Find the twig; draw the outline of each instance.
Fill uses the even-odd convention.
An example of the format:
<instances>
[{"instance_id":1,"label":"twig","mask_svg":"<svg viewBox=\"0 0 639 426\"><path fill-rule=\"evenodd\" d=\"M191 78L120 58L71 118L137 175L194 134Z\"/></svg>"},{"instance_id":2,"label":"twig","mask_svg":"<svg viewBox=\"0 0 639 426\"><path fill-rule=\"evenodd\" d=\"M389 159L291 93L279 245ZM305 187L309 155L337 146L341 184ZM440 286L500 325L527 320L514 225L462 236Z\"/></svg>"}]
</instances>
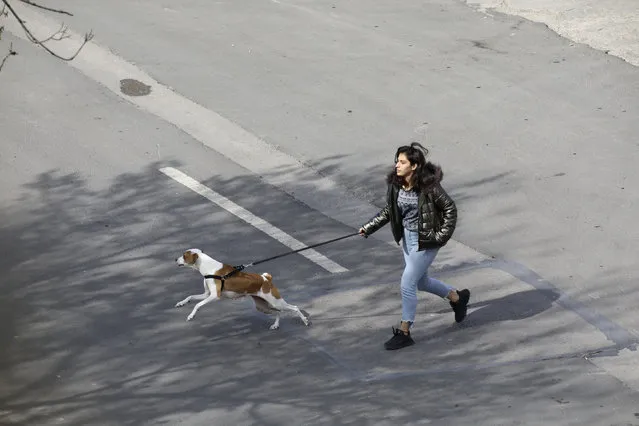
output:
<instances>
[{"instance_id":1,"label":"twig","mask_svg":"<svg viewBox=\"0 0 639 426\"><path fill-rule=\"evenodd\" d=\"M9 51L5 56L0 64L0 71L1 71L6 61L9 57L10 56L17 55L17 52L13 50L12 44L10 44Z\"/></svg>"},{"instance_id":2,"label":"twig","mask_svg":"<svg viewBox=\"0 0 639 426\"><path fill-rule=\"evenodd\" d=\"M59 59L67 61L71 61L79 54L82 49L94 36L92 31L85 34L83 43L72 56L66 58L59 55L54 52L43 43L53 38L61 31L59 31L48 38L44 40L38 40L31 32L24 22L10 4L7 0L1 0L20 24L30 40L44 49L49 53ZM30 1L18 0L28 4L32 4ZM66 30L63 25L64 33L66 35ZM56 12L63 13L59 11L53 10Z\"/></svg>"},{"instance_id":3,"label":"twig","mask_svg":"<svg viewBox=\"0 0 639 426\"><path fill-rule=\"evenodd\" d=\"M63 10L59 10L46 7L33 2L29 0L18 0L26 4L49 11L64 14L71 16L73 16L72 14L68 12Z\"/></svg>"},{"instance_id":4,"label":"twig","mask_svg":"<svg viewBox=\"0 0 639 426\"><path fill-rule=\"evenodd\" d=\"M63 23L62 23L60 28L57 32L53 34L48 38L42 41L43 42L51 40L59 41L70 37L67 33L67 31L68 27Z\"/></svg>"},{"instance_id":5,"label":"twig","mask_svg":"<svg viewBox=\"0 0 639 426\"><path fill-rule=\"evenodd\" d=\"M8 17L8 13L6 10L6 5L3 4L2 10L0 10L0 18L4 17ZM5 27L2 25L0 25L0 41L2 38L2 34L4 30Z\"/></svg>"},{"instance_id":6,"label":"twig","mask_svg":"<svg viewBox=\"0 0 639 426\"><path fill-rule=\"evenodd\" d=\"M62 25L61 23L61 28L50 36L45 39L39 41L29 37L31 42L36 43L44 43L51 40L59 41L70 37L67 33L67 29L68 29L64 23Z\"/></svg>"}]
</instances>

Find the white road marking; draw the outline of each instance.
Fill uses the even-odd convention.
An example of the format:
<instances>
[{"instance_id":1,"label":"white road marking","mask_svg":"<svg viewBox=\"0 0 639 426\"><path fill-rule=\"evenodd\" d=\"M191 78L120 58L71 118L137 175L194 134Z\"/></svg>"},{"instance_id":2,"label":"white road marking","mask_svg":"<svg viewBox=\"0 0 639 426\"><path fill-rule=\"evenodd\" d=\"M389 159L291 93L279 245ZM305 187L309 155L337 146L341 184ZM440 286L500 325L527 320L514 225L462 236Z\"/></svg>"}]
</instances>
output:
<instances>
[{"instance_id":1,"label":"white road marking","mask_svg":"<svg viewBox=\"0 0 639 426\"><path fill-rule=\"evenodd\" d=\"M306 245L274 226L223 196L217 193L201 183L180 171L171 167L160 168L160 171L169 177L209 200L251 225L293 250L297 250L306 247ZM297 254L305 257L331 273L340 273L349 271L347 269L329 259L313 249L309 249Z\"/></svg>"}]
</instances>

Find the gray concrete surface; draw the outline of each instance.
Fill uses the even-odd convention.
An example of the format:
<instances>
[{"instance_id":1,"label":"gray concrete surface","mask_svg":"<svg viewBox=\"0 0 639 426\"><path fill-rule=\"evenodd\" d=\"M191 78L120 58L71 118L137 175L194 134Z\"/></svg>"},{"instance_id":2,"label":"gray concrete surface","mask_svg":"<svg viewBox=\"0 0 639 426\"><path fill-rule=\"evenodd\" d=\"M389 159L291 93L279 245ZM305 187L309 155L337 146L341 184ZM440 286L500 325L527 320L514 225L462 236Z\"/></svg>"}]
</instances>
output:
<instances>
[{"instance_id":1,"label":"gray concrete surface","mask_svg":"<svg viewBox=\"0 0 639 426\"><path fill-rule=\"evenodd\" d=\"M1 182L2 288L0 299L0 422L12 424L429 424L446 425L637 424L636 332L633 247L636 188L637 69L585 46L575 46L538 25L501 15L491 17L453 2L398 6L383 2L342 5L276 1L241 4L193 2L185 8L142 1L132 5L69 2L75 31L94 27L97 47L74 64L59 63L11 35L7 36L21 52L0 75ZM435 298L421 295L415 346L395 354L381 350L399 311L400 253L389 246L387 233L375 238L346 240L320 250L350 270L333 276L298 255L263 265L276 277L287 298L312 314L311 329L286 316L278 333L268 332L269 321L242 300L204 308L190 324L184 321L188 311L172 308L176 301L200 288L197 275L174 267L176 252L195 245L232 262L243 262L285 251L285 247L169 179L157 170L170 164L308 244L345 234L379 205L383 193L382 176L397 144L423 135L447 173L446 186L459 202L461 218L454 242L442 252L435 269L444 280L474 289L472 310L464 325L454 325L449 306ZM131 99L119 92L119 79L142 70L150 77L151 95ZM189 113L214 123L180 121ZM28 21L44 26L36 14Z\"/></svg>"},{"instance_id":2,"label":"gray concrete surface","mask_svg":"<svg viewBox=\"0 0 639 426\"><path fill-rule=\"evenodd\" d=\"M520 16L533 21L545 24L554 31L563 36L578 43L583 43L591 47L621 58L634 65L639 67L639 5L633 0L485 0L467 0L468 3L490 14L497 12Z\"/></svg>"}]
</instances>

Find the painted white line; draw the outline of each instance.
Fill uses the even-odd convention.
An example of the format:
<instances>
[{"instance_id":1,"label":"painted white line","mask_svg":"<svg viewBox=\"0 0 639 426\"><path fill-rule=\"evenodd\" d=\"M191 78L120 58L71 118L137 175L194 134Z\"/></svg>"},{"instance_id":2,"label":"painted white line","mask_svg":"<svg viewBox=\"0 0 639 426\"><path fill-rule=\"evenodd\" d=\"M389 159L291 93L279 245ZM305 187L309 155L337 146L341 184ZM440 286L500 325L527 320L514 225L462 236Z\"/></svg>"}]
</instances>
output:
<instances>
[{"instance_id":1,"label":"painted white line","mask_svg":"<svg viewBox=\"0 0 639 426\"><path fill-rule=\"evenodd\" d=\"M293 250L297 250L306 247L306 245L274 226L223 196L217 193L201 183L180 171L171 167L160 168L160 171L169 177L209 200L251 225ZM341 273L349 270L329 259L313 249L309 249L302 252L298 253L331 273Z\"/></svg>"}]
</instances>

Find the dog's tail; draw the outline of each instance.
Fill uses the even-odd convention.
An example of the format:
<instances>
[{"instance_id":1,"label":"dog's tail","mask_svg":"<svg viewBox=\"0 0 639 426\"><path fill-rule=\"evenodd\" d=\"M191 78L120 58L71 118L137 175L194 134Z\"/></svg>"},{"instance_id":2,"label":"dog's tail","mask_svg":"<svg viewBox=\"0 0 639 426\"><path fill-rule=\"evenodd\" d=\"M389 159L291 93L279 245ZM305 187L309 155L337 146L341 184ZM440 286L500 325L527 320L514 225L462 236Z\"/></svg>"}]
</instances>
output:
<instances>
[{"instance_id":1,"label":"dog's tail","mask_svg":"<svg viewBox=\"0 0 639 426\"><path fill-rule=\"evenodd\" d=\"M264 272L266 273L262 273L261 276L263 277L264 281L271 281L272 279L272 278L271 274Z\"/></svg>"}]
</instances>

